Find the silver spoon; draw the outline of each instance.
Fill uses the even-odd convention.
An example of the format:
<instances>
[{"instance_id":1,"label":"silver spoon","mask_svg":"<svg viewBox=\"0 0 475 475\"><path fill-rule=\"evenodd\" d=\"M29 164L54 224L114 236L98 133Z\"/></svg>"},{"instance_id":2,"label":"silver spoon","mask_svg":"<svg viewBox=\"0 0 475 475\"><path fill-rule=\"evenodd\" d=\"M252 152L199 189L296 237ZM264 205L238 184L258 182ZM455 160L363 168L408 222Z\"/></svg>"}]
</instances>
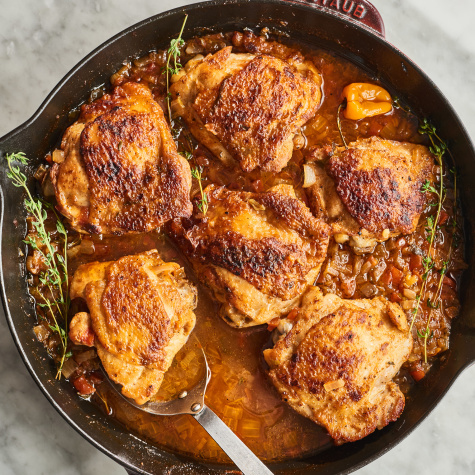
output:
<instances>
[{"instance_id":1,"label":"silver spoon","mask_svg":"<svg viewBox=\"0 0 475 475\"><path fill-rule=\"evenodd\" d=\"M274 475L259 459L211 409L205 405L204 398L207 386L211 378L211 374L204 351L201 349L206 367L205 375L190 391L183 391L179 394L177 399L161 402L150 401L142 405L137 404L134 400L127 398L121 393L120 386L112 381L104 370L107 378L116 392L120 394L128 403L140 410L156 415L177 415L188 414L192 415L236 465L242 471L243 475Z\"/></svg>"}]
</instances>

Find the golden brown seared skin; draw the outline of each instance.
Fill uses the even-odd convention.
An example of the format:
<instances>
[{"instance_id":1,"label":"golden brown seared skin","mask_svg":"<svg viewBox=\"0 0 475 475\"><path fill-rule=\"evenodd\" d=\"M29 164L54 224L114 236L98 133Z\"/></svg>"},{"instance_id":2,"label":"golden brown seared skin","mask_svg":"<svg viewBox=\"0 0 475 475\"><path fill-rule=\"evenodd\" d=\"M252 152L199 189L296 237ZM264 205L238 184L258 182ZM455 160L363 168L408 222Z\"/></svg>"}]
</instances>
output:
<instances>
[{"instance_id":1,"label":"golden brown seared skin","mask_svg":"<svg viewBox=\"0 0 475 475\"><path fill-rule=\"evenodd\" d=\"M264 350L264 356L270 367L270 378L282 396L296 411L325 427L338 444L358 440L396 420L404 409L405 399L397 384L391 381L412 352L412 339L404 312L399 306L380 297L369 300L344 300L332 294L323 295L316 286L305 294L301 308L292 329L274 345L274 349Z\"/></svg>"},{"instance_id":2,"label":"golden brown seared skin","mask_svg":"<svg viewBox=\"0 0 475 475\"><path fill-rule=\"evenodd\" d=\"M349 239L353 246L363 248L374 246L377 241L384 241L390 237L414 232L427 201L427 195L420 190L426 180L434 181L432 170L434 163L434 157L425 146L403 142L397 142L374 137L349 144L348 149L338 148L324 164L313 164L318 181L308 189L309 202L313 212L328 221L336 234L340 234L342 240Z\"/></svg>"},{"instance_id":3,"label":"golden brown seared skin","mask_svg":"<svg viewBox=\"0 0 475 475\"><path fill-rule=\"evenodd\" d=\"M99 357L110 378L123 386L122 393L142 405L158 391L164 376L176 354L185 343L195 324L196 289L185 278L184 271L178 264L163 262L157 251L153 250L140 254L123 257L116 261L102 263L96 262L79 266L71 282L70 299L80 297L86 300L90 313L81 312L75 315L71 322L69 336L74 343L96 346Z\"/></svg>"},{"instance_id":4,"label":"golden brown seared skin","mask_svg":"<svg viewBox=\"0 0 475 475\"><path fill-rule=\"evenodd\" d=\"M292 186L280 186L278 190L264 193L253 193L232 191L211 184L205 191L210 205L205 216L196 207L193 219L172 222L172 231L182 250L192 262L198 277L212 289L217 300L222 303L221 313L224 319L233 326L244 327L262 324L286 313L299 302L302 294L315 280L326 254L329 238L329 229L326 224L314 218L307 207L295 197Z\"/></svg>"},{"instance_id":5,"label":"golden brown seared skin","mask_svg":"<svg viewBox=\"0 0 475 475\"><path fill-rule=\"evenodd\" d=\"M195 137L229 166L238 161L243 171L250 172L256 168L266 171L279 172L292 157L294 135L317 111L321 98L321 77L313 64L298 57L291 63L269 55L235 54L231 52L232 47L227 47L205 58L200 56L189 62L184 70L173 78L174 83L170 90L173 99L172 106L176 114L183 117Z\"/></svg>"},{"instance_id":6,"label":"golden brown seared skin","mask_svg":"<svg viewBox=\"0 0 475 475\"><path fill-rule=\"evenodd\" d=\"M67 129L60 148L64 151L64 161L60 164L55 164L52 169L52 178L59 210L70 220L72 227L79 231L101 234L121 234L125 232L147 232L159 227L172 218L190 215L192 207L189 197L191 182L190 168L186 160L178 154L167 123L161 108L153 98L149 89L139 83L126 83L93 103L83 106L79 120Z\"/></svg>"}]
</instances>

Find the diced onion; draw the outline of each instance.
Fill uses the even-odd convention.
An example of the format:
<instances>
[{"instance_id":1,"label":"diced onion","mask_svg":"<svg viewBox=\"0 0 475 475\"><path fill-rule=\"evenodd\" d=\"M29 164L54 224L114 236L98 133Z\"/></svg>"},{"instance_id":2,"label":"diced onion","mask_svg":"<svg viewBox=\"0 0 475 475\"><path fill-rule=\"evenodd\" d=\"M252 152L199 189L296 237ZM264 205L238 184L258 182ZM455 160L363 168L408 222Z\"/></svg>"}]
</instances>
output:
<instances>
[{"instance_id":1,"label":"diced onion","mask_svg":"<svg viewBox=\"0 0 475 475\"><path fill-rule=\"evenodd\" d=\"M287 448L289 448L297 446L299 442L300 434L296 431L288 432L286 431L283 435L284 443Z\"/></svg>"},{"instance_id":2,"label":"diced onion","mask_svg":"<svg viewBox=\"0 0 475 475\"><path fill-rule=\"evenodd\" d=\"M384 261L380 261L375 267L372 273L373 275L374 282L379 282L379 280L384 272L386 268L386 265Z\"/></svg>"},{"instance_id":3,"label":"diced onion","mask_svg":"<svg viewBox=\"0 0 475 475\"><path fill-rule=\"evenodd\" d=\"M44 197L51 197L55 195L55 190L50 177L48 174L43 181L42 186L43 193Z\"/></svg>"},{"instance_id":4,"label":"diced onion","mask_svg":"<svg viewBox=\"0 0 475 475\"><path fill-rule=\"evenodd\" d=\"M285 320L281 320L278 325L277 328L280 333L284 335L286 334L292 329L293 325L291 322Z\"/></svg>"},{"instance_id":5,"label":"diced onion","mask_svg":"<svg viewBox=\"0 0 475 475\"><path fill-rule=\"evenodd\" d=\"M336 242L339 244L343 244L349 240L349 235L340 233L338 233L334 235L335 242Z\"/></svg>"},{"instance_id":6,"label":"diced onion","mask_svg":"<svg viewBox=\"0 0 475 475\"><path fill-rule=\"evenodd\" d=\"M38 168L34 174L34 178L39 181L41 181L45 175L47 171L47 170L44 164L41 164Z\"/></svg>"},{"instance_id":7,"label":"diced onion","mask_svg":"<svg viewBox=\"0 0 475 475\"><path fill-rule=\"evenodd\" d=\"M325 383L324 385L324 389L328 392L338 389L344 386L345 386L345 381L341 379L338 379L338 380Z\"/></svg>"},{"instance_id":8,"label":"diced onion","mask_svg":"<svg viewBox=\"0 0 475 475\"><path fill-rule=\"evenodd\" d=\"M243 413L243 409L239 407L233 407L229 405L224 406L223 417L227 418L239 420L242 418Z\"/></svg>"},{"instance_id":9,"label":"diced onion","mask_svg":"<svg viewBox=\"0 0 475 475\"><path fill-rule=\"evenodd\" d=\"M206 444L207 440L204 438L203 437L197 445L196 444L196 448L199 452Z\"/></svg>"},{"instance_id":10,"label":"diced onion","mask_svg":"<svg viewBox=\"0 0 475 475\"><path fill-rule=\"evenodd\" d=\"M67 379L75 372L78 367L78 366L74 359L72 358L68 358L64 363L61 370L62 375Z\"/></svg>"},{"instance_id":11,"label":"diced onion","mask_svg":"<svg viewBox=\"0 0 475 475\"><path fill-rule=\"evenodd\" d=\"M306 188L311 186L315 184L317 180L316 174L314 169L312 165L308 164L304 164L303 166L304 178L303 188Z\"/></svg>"},{"instance_id":12,"label":"diced onion","mask_svg":"<svg viewBox=\"0 0 475 475\"><path fill-rule=\"evenodd\" d=\"M400 305L401 305L404 310L408 310L412 309L415 305L416 300L403 300Z\"/></svg>"},{"instance_id":13,"label":"diced onion","mask_svg":"<svg viewBox=\"0 0 475 475\"><path fill-rule=\"evenodd\" d=\"M201 54L195 54L197 55L190 60L189 60L185 66L185 71L187 72L194 68L194 67L204 59L204 56ZM199 45L193 49L195 50L190 53L188 53L188 49L192 49L193 47L189 46L188 48L187 46L187 54L202 53L202 49Z\"/></svg>"},{"instance_id":14,"label":"diced onion","mask_svg":"<svg viewBox=\"0 0 475 475\"><path fill-rule=\"evenodd\" d=\"M151 268L152 271L157 274L162 273L166 273L175 271L180 268L179 264L172 262L168 262Z\"/></svg>"},{"instance_id":15,"label":"diced onion","mask_svg":"<svg viewBox=\"0 0 475 475\"><path fill-rule=\"evenodd\" d=\"M195 357L195 353L194 352L190 352L186 354L186 355L180 363L180 365L183 369L187 370L189 366L192 361Z\"/></svg>"},{"instance_id":16,"label":"diced onion","mask_svg":"<svg viewBox=\"0 0 475 475\"><path fill-rule=\"evenodd\" d=\"M55 149L52 154L52 158L53 162L57 163L61 163L65 161L64 151L59 149Z\"/></svg>"},{"instance_id":17,"label":"diced onion","mask_svg":"<svg viewBox=\"0 0 475 475\"><path fill-rule=\"evenodd\" d=\"M190 430L192 427L188 418L184 417L179 417L181 418L177 418L174 424L174 426L178 433L179 433Z\"/></svg>"},{"instance_id":18,"label":"diced onion","mask_svg":"<svg viewBox=\"0 0 475 475\"><path fill-rule=\"evenodd\" d=\"M250 419L246 419L248 420L243 420L241 426L241 433L242 437L249 438L258 438L260 437L261 429L261 425L259 421Z\"/></svg>"},{"instance_id":19,"label":"diced onion","mask_svg":"<svg viewBox=\"0 0 475 475\"><path fill-rule=\"evenodd\" d=\"M82 254L91 255L95 252L95 248L94 243L92 240L88 239L83 239L80 245L81 247L81 252Z\"/></svg>"},{"instance_id":20,"label":"diced onion","mask_svg":"<svg viewBox=\"0 0 475 475\"><path fill-rule=\"evenodd\" d=\"M375 259L372 255L363 265L361 268L361 274L365 274L367 272L372 268L378 263L377 259Z\"/></svg>"},{"instance_id":21,"label":"diced onion","mask_svg":"<svg viewBox=\"0 0 475 475\"><path fill-rule=\"evenodd\" d=\"M403 292L404 295L407 299L412 300L416 299L417 295L416 292L410 289L404 289Z\"/></svg>"},{"instance_id":22,"label":"diced onion","mask_svg":"<svg viewBox=\"0 0 475 475\"><path fill-rule=\"evenodd\" d=\"M153 60L150 55L144 57L138 58L133 61L134 65L135 66L139 68L142 67L146 66L151 63L152 63Z\"/></svg>"},{"instance_id":23,"label":"diced onion","mask_svg":"<svg viewBox=\"0 0 475 475\"><path fill-rule=\"evenodd\" d=\"M50 332L49 331L47 328L40 324L34 327L33 330L38 340L38 341L42 342L46 340L48 337Z\"/></svg>"},{"instance_id":24,"label":"diced onion","mask_svg":"<svg viewBox=\"0 0 475 475\"><path fill-rule=\"evenodd\" d=\"M331 275L337 277L335 276L339 276L339 274L338 270L335 269L329 265L328 265L326 269L326 272Z\"/></svg>"},{"instance_id":25,"label":"diced onion","mask_svg":"<svg viewBox=\"0 0 475 475\"><path fill-rule=\"evenodd\" d=\"M32 255L27 257L26 264L27 269L30 273L35 275L39 273L41 269L40 267L40 263L39 258L38 260L34 254Z\"/></svg>"},{"instance_id":26,"label":"diced onion","mask_svg":"<svg viewBox=\"0 0 475 475\"><path fill-rule=\"evenodd\" d=\"M223 422L234 432L236 432L238 427L238 420L236 419L229 418L223 417Z\"/></svg>"},{"instance_id":27,"label":"diced onion","mask_svg":"<svg viewBox=\"0 0 475 475\"><path fill-rule=\"evenodd\" d=\"M248 199L248 203L257 211L263 211L266 209L264 205L263 205L257 201L251 198L252 199Z\"/></svg>"},{"instance_id":28,"label":"diced onion","mask_svg":"<svg viewBox=\"0 0 475 475\"><path fill-rule=\"evenodd\" d=\"M94 349L90 349L76 354L74 355L74 359L76 363L80 364L95 357L95 351Z\"/></svg>"},{"instance_id":29,"label":"diced onion","mask_svg":"<svg viewBox=\"0 0 475 475\"><path fill-rule=\"evenodd\" d=\"M294 148L295 150L299 150L301 149L305 146L306 142L305 136L302 133L298 133L294 136L293 140Z\"/></svg>"},{"instance_id":30,"label":"diced onion","mask_svg":"<svg viewBox=\"0 0 475 475\"><path fill-rule=\"evenodd\" d=\"M75 245L77 246L72 247L67 250L67 255L68 259L72 259L76 257L79 253L81 250L81 246L79 245Z\"/></svg>"},{"instance_id":31,"label":"diced onion","mask_svg":"<svg viewBox=\"0 0 475 475\"><path fill-rule=\"evenodd\" d=\"M311 125L312 128L319 133L321 133L326 130L328 122L326 118L320 115L317 115Z\"/></svg>"}]
</instances>

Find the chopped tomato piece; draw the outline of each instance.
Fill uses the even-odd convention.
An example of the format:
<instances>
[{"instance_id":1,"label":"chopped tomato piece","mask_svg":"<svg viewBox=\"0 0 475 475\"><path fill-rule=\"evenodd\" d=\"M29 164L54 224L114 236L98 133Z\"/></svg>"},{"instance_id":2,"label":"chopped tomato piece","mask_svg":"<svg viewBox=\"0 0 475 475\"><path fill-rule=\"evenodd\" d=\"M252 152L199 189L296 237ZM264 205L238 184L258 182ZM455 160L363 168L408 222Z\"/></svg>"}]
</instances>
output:
<instances>
[{"instance_id":1,"label":"chopped tomato piece","mask_svg":"<svg viewBox=\"0 0 475 475\"><path fill-rule=\"evenodd\" d=\"M392 277L393 288L394 287L398 287L402 280L404 276L404 273L394 266L391 266L390 270Z\"/></svg>"},{"instance_id":2,"label":"chopped tomato piece","mask_svg":"<svg viewBox=\"0 0 475 475\"><path fill-rule=\"evenodd\" d=\"M454 289L447 285L443 284L441 294L440 296L441 300L446 301L452 302L456 297L456 292Z\"/></svg>"},{"instance_id":3,"label":"chopped tomato piece","mask_svg":"<svg viewBox=\"0 0 475 475\"><path fill-rule=\"evenodd\" d=\"M378 260L373 256L370 256L368 260L371 264L372 266L376 266L378 264Z\"/></svg>"},{"instance_id":4,"label":"chopped tomato piece","mask_svg":"<svg viewBox=\"0 0 475 475\"><path fill-rule=\"evenodd\" d=\"M380 278L379 283L387 287L392 283L393 277L391 271L388 269L387 269Z\"/></svg>"},{"instance_id":5,"label":"chopped tomato piece","mask_svg":"<svg viewBox=\"0 0 475 475\"><path fill-rule=\"evenodd\" d=\"M103 382L104 378L103 374L99 371L95 371L90 374L90 379L91 381L94 385L99 384Z\"/></svg>"},{"instance_id":6,"label":"chopped tomato piece","mask_svg":"<svg viewBox=\"0 0 475 475\"><path fill-rule=\"evenodd\" d=\"M73 384L76 389L81 395L86 396L92 394L96 391L93 385L88 382L84 376L85 375L81 375L73 381Z\"/></svg>"},{"instance_id":7,"label":"chopped tomato piece","mask_svg":"<svg viewBox=\"0 0 475 475\"><path fill-rule=\"evenodd\" d=\"M423 267L423 263L422 256L414 254L412 254L410 260L410 270L412 271L416 269L422 269Z\"/></svg>"},{"instance_id":8,"label":"chopped tomato piece","mask_svg":"<svg viewBox=\"0 0 475 475\"><path fill-rule=\"evenodd\" d=\"M390 294L389 300L392 302L398 303L402 301L402 299L400 295L398 293L394 292Z\"/></svg>"},{"instance_id":9,"label":"chopped tomato piece","mask_svg":"<svg viewBox=\"0 0 475 475\"><path fill-rule=\"evenodd\" d=\"M441 210L439 217L438 225L442 225L446 223L449 217L448 213L443 210Z\"/></svg>"},{"instance_id":10,"label":"chopped tomato piece","mask_svg":"<svg viewBox=\"0 0 475 475\"><path fill-rule=\"evenodd\" d=\"M450 287L455 290L456 290L457 286L456 281L451 278L447 276L444 276L443 283L443 285L446 285Z\"/></svg>"},{"instance_id":11,"label":"chopped tomato piece","mask_svg":"<svg viewBox=\"0 0 475 475\"><path fill-rule=\"evenodd\" d=\"M422 370L418 369L416 370L415 370L410 373L413 379L417 382L424 378L425 376L425 372Z\"/></svg>"},{"instance_id":12,"label":"chopped tomato piece","mask_svg":"<svg viewBox=\"0 0 475 475\"><path fill-rule=\"evenodd\" d=\"M295 309L291 310L287 316L287 319L293 321L297 317L298 313L298 308L293 308Z\"/></svg>"},{"instance_id":13,"label":"chopped tomato piece","mask_svg":"<svg viewBox=\"0 0 475 475\"><path fill-rule=\"evenodd\" d=\"M273 331L278 325L280 321L281 320L277 317L268 322L268 328L267 326L268 331Z\"/></svg>"}]
</instances>

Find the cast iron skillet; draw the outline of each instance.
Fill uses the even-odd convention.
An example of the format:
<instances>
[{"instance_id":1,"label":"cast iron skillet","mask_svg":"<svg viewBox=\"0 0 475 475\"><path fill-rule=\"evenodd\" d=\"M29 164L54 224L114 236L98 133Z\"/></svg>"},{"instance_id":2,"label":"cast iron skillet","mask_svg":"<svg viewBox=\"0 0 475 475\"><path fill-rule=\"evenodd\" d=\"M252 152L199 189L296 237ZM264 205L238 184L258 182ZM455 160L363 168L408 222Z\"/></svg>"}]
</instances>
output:
<instances>
[{"instance_id":1,"label":"cast iron skillet","mask_svg":"<svg viewBox=\"0 0 475 475\"><path fill-rule=\"evenodd\" d=\"M277 474L326 474L349 473L377 458L402 440L427 416L444 395L461 371L475 361L475 267L472 239L475 216L475 174L475 152L463 126L447 100L426 75L406 57L384 39L384 27L378 12L366 0L352 1L314 0L311 5L289 0L215 0L160 14L131 27L100 46L74 68L56 87L32 118L0 140L0 156L22 150L32 160L31 173L35 170L45 154L57 145L68 123L68 111L85 101L93 88L108 82L109 76L119 68L124 59L141 56L153 49L164 48L180 29L185 11L189 14L185 37L215 31L227 31L249 27L270 27L289 34L293 40L325 48L353 61L382 81L390 90L397 91L419 115L429 117L449 144L457 163L460 179L461 197L465 215L467 259L469 266L463 277L461 315L453 323L450 348L409 396L404 413L398 421L358 442L328 449L310 458L271 465L271 469ZM223 466L200 464L149 445L131 434L91 404L78 398L68 381L55 381L53 363L45 357L45 348L34 337L32 330L34 303L28 294L24 258L19 256L19 244L25 235L25 213L21 190L12 186L6 175L5 162L1 162L0 175L2 223L1 266L2 299L11 333L21 355L33 378L54 407L81 435L132 473L149 474L216 474L225 472Z\"/></svg>"}]
</instances>

